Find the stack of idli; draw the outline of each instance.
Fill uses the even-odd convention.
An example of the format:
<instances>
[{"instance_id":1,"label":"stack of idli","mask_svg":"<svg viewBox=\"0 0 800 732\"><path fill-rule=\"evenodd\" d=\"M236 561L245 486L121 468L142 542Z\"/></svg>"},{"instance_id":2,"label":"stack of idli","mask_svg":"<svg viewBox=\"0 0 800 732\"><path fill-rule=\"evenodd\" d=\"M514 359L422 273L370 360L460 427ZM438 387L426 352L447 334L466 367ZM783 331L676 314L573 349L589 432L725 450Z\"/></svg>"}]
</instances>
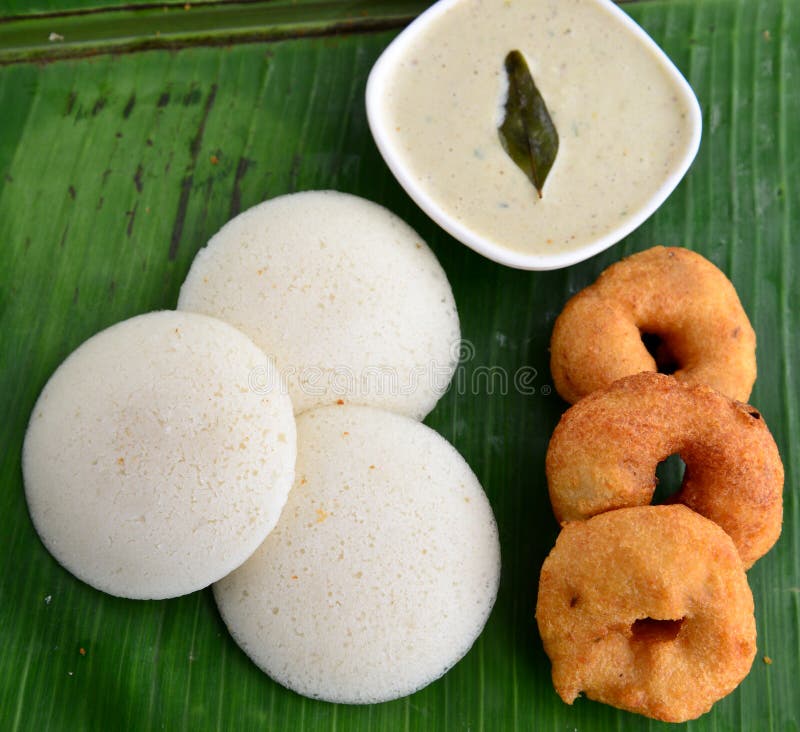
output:
<instances>
[{"instance_id":1,"label":"stack of idli","mask_svg":"<svg viewBox=\"0 0 800 732\"><path fill-rule=\"evenodd\" d=\"M496 522L480 483L456 449L420 422L447 389L457 362L460 328L452 290L435 256L414 231L385 208L353 196L327 191L293 194L262 203L232 220L198 253L180 293L178 310L144 314L106 329L80 346L53 374L34 407L23 449L24 488L34 526L51 554L76 577L101 590L122 597L158 599L182 595L213 584L218 607L234 639L259 667L280 683L306 696L346 703L373 703L407 695L441 676L467 652L487 621L499 587L500 557Z\"/></svg>"}]
</instances>

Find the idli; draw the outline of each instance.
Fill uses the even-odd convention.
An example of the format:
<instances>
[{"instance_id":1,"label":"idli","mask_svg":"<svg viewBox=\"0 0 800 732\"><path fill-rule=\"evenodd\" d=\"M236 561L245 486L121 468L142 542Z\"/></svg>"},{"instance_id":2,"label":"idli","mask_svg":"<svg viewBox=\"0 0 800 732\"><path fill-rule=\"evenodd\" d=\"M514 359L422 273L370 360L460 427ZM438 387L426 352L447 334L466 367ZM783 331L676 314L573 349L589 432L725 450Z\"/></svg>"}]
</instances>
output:
<instances>
[{"instance_id":1,"label":"idli","mask_svg":"<svg viewBox=\"0 0 800 732\"><path fill-rule=\"evenodd\" d=\"M254 369L270 366L267 357L247 337L219 320L196 314L164 311L142 315L112 326L86 341L54 372L35 405L24 442L22 459L26 496L33 523L47 549L69 572L98 589L122 597L154 599L178 596L205 587L229 573L251 555L278 520L294 478L296 438L292 406L274 368L270 389L251 390L248 380Z\"/></svg>"},{"instance_id":2,"label":"idli","mask_svg":"<svg viewBox=\"0 0 800 732\"><path fill-rule=\"evenodd\" d=\"M432 251L411 228L391 212L370 201L334 191L310 191L278 197L255 206L228 222L196 256L179 297L178 309L213 315L239 328L274 359L287 380L296 413L340 401L377 407L420 419L430 411L447 388L456 365L460 332L457 310L448 280Z\"/></svg>"},{"instance_id":3,"label":"idli","mask_svg":"<svg viewBox=\"0 0 800 732\"><path fill-rule=\"evenodd\" d=\"M408 695L440 677L466 653L480 633L494 604L500 573L498 533L490 505L474 474L458 452L433 430L406 417L366 407L336 406L309 411L298 418L298 475L278 525L248 562L213 587L218 607L234 639L259 667L284 686L307 696L340 703L375 703Z\"/></svg>"}]
</instances>

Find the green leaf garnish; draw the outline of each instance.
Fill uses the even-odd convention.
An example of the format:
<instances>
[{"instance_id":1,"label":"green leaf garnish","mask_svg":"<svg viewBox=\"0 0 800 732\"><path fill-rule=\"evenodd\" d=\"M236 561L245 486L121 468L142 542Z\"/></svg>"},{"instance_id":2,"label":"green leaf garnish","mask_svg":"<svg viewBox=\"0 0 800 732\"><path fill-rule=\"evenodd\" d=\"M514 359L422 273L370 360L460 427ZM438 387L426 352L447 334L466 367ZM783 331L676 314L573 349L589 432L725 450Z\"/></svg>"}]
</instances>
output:
<instances>
[{"instance_id":1,"label":"green leaf garnish","mask_svg":"<svg viewBox=\"0 0 800 732\"><path fill-rule=\"evenodd\" d=\"M532 182L541 199L543 186L555 160L559 145L558 135L543 98L535 84L522 53L516 49L508 53L505 60L505 67L508 77L508 93L505 109L505 117L497 131L504 149L514 162Z\"/></svg>"}]
</instances>

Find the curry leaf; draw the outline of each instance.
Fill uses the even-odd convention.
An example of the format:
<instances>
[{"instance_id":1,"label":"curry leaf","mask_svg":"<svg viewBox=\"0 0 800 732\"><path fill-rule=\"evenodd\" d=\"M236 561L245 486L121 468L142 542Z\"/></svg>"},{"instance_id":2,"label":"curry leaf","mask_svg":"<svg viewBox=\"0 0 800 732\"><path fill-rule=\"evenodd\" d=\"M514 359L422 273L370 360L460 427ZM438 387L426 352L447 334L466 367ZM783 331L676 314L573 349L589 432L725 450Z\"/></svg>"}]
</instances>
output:
<instances>
[{"instance_id":1,"label":"curry leaf","mask_svg":"<svg viewBox=\"0 0 800 732\"><path fill-rule=\"evenodd\" d=\"M505 108L505 117L498 130L502 145L515 164L523 171L533 184L541 199L543 187L557 155L559 144L558 134L546 106L545 102L534 81L522 53L515 49L507 54L505 61L505 67L508 77L508 92Z\"/></svg>"}]
</instances>

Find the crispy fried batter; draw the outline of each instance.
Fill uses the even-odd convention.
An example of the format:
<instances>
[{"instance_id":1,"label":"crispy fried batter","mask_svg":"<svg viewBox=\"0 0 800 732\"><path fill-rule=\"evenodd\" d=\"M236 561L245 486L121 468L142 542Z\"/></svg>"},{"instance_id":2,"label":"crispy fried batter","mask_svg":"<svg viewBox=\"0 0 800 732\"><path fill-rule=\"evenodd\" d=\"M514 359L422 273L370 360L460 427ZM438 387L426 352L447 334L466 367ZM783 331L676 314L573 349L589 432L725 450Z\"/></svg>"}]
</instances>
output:
<instances>
[{"instance_id":1,"label":"crispy fried batter","mask_svg":"<svg viewBox=\"0 0 800 732\"><path fill-rule=\"evenodd\" d=\"M557 391L570 404L622 377L644 371L673 370L677 379L692 383L707 383L735 400L748 400L756 376L755 335L732 284L718 268L700 255L682 248L654 247L616 263L604 271L596 282L571 298L555 323L551 341L551 370ZM654 359L642 339L643 334L660 342Z\"/></svg>"},{"instance_id":2,"label":"crispy fried batter","mask_svg":"<svg viewBox=\"0 0 800 732\"><path fill-rule=\"evenodd\" d=\"M546 470L552 506L559 522L585 519L611 509L649 504L656 487L656 464L673 454L679 454L686 464L683 485L670 501L682 503L721 526L733 540L747 569L773 546L781 533L783 468L778 449L762 416L754 407L731 400L707 386L685 384L662 374L642 373L619 380L606 389L595 392L567 410L551 438L546 458Z\"/></svg>"},{"instance_id":3,"label":"crispy fried batter","mask_svg":"<svg viewBox=\"0 0 800 732\"><path fill-rule=\"evenodd\" d=\"M752 596L742 564L731 539L716 525L683 506L646 506L612 511L583 522L567 523L541 571L536 617L546 653L551 658L554 689L570 705L582 691L592 699L664 721L679 722L698 717L739 684L749 671L757 648Z\"/></svg>"}]
</instances>

